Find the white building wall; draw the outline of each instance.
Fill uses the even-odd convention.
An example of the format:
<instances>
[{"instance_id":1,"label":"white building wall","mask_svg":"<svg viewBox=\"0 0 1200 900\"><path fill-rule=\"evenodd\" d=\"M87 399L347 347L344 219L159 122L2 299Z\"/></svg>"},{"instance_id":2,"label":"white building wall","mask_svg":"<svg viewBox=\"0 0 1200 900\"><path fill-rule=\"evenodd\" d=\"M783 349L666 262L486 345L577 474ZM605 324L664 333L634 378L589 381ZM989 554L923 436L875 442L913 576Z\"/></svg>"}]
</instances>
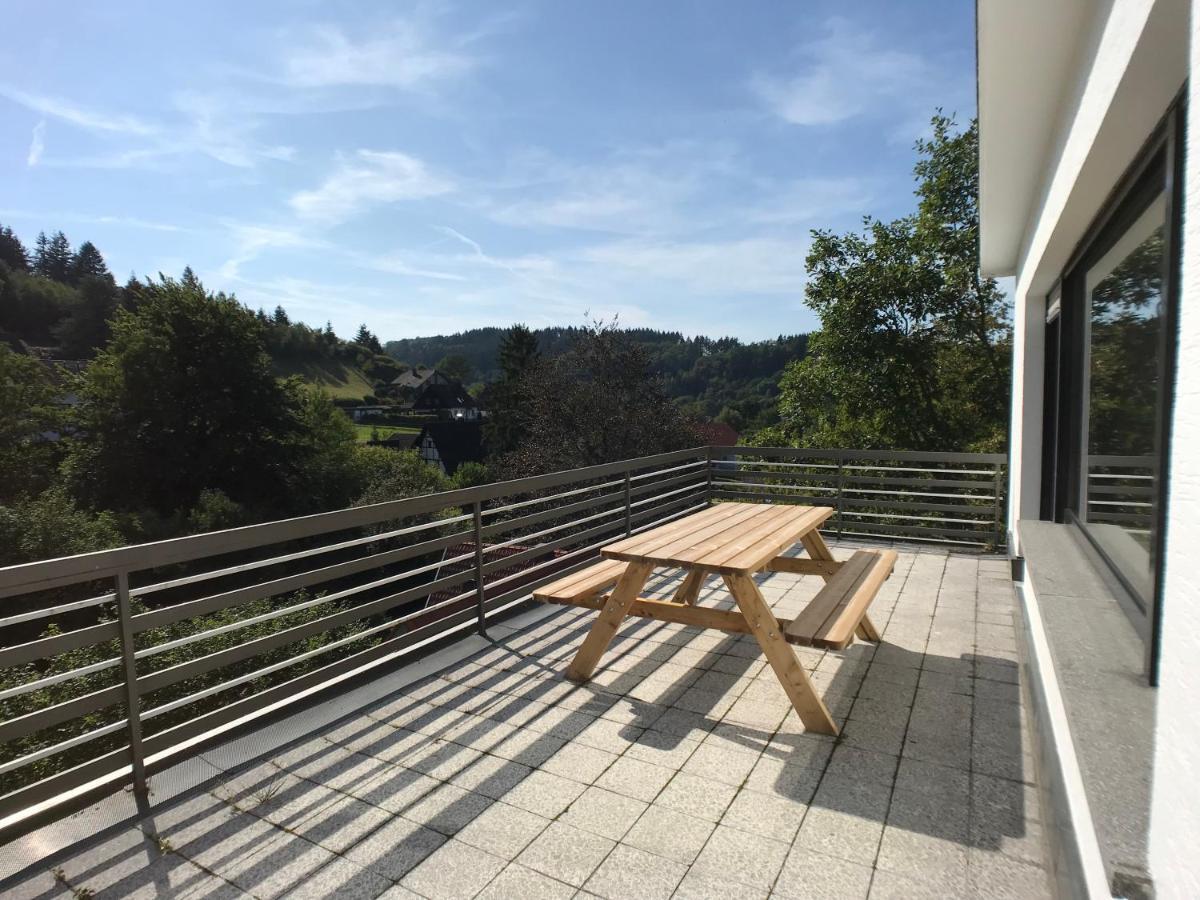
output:
<instances>
[{"instance_id":1,"label":"white building wall","mask_svg":"<svg viewBox=\"0 0 1200 900\"><path fill-rule=\"evenodd\" d=\"M1200 541L1200 468L1197 449L1200 445L1200 120L1200 34L1200 0L1194 0L1191 21L1189 105L1193 111L1188 122L1179 340L1170 475L1169 517L1163 598L1162 651L1158 696L1153 796L1150 833L1150 864L1158 898L1200 898L1200 574L1195 560Z\"/></svg>"}]
</instances>

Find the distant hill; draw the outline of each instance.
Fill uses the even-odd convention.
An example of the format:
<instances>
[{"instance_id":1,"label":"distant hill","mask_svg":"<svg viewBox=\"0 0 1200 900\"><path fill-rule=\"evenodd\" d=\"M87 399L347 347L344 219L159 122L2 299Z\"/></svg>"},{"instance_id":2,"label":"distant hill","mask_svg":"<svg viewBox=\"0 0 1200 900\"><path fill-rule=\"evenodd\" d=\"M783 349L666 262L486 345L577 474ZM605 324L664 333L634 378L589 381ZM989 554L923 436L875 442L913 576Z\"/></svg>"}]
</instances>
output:
<instances>
[{"instance_id":1,"label":"distant hill","mask_svg":"<svg viewBox=\"0 0 1200 900\"><path fill-rule=\"evenodd\" d=\"M681 333L641 329L625 329L628 334L645 347L668 392L686 411L701 419L721 418L742 433L771 424L777 419L775 406L779 376L787 364L806 356L808 335L782 336L772 340L744 343L735 338L683 337ZM497 356L506 328L485 327L452 334L387 341L384 352L403 363L434 366L446 356L462 355L471 365L474 379L493 381L499 376ZM571 326L535 330L542 353L552 355L566 350L578 329Z\"/></svg>"}]
</instances>

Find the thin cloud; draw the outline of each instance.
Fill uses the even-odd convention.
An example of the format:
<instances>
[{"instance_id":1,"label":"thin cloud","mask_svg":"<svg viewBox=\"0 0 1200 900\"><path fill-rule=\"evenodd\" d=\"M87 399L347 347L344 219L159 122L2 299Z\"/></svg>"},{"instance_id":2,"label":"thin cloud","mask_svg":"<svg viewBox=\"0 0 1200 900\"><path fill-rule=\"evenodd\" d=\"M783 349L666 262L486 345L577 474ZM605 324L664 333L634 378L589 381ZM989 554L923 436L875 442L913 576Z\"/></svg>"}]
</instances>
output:
<instances>
[{"instance_id":1,"label":"thin cloud","mask_svg":"<svg viewBox=\"0 0 1200 900\"><path fill-rule=\"evenodd\" d=\"M470 55L442 44L424 24L414 19L397 19L372 31L368 36L352 36L340 27L329 25L316 26L292 34L287 40L289 49L283 59L279 80L288 86L302 88L367 87L374 86L410 90L423 89L463 75L476 64Z\"/></svg>"},{"instance_id":2,"label":"thin cloud","mask_svg":"<svg viewBox=\"0 0 1200 900\"><path fill-rule=\"evenodd\" d=\"M149 137L159 133L156 127L134 116L99 112L86 109L65 99L23 91L9 86L0 86L0 95L42 115L58 119L89 131Z\"/></svg>"},{"instance_id":3,"label":"thin cloud","mask_svg":"<svg viewBox=\"0 0 1200 900\"><path fill-rule=\"evenodd\" d=\"M946 87L938 67L925 56L893 47L873 32L860 29L845 19L833 18L827 22L825 36L799 47L796 56L803 61L796 73L784 75L759 72L751 80L751 89L768 109L788 123L803 126L832 125L870 112L909 118L916 107L927 113L944 98Z\"/></svg>"},{"instance_id":4,"label":"thin cloud","mask_svg":"<svg viewBox=\"0 0 1200 900\"><path fill-rule=\"evenodd\" d=\"M28 167L33 167L37 166L41 159L45 148L45 142L44 138L46 123L45 119L41 119L34 127L32 133L30 146L27 155L26 163Z\"/></svg>"},{"instance_id":5,"label":"thin cloud","mask_svg":"<svg viewBox=\"0 0 1200 900\"><path fill-rule=\"evenodd\" d=\"M335 171L317 188L296 193L291 199L290 204L295 213L304 219L332 224L337 224L372 206L428 198L448 193L454 189L453 183L443 176L435 174L420 160L401 152L360 149L350 157L341 159Z\"/></svg>"}]
</instances>

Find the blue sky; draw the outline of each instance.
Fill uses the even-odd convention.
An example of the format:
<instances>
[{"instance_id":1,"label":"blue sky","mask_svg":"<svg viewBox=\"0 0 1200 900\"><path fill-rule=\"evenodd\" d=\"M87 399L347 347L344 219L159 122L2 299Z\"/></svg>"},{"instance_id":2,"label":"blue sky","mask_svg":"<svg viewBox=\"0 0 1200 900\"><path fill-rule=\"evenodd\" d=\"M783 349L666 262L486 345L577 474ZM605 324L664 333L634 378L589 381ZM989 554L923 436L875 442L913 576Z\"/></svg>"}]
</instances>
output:
<instances>
[{"instance_id":1,"label":"blue sky","mask_svg":"<svg viewBox=\"0 0 1200 900\"><path fill-rule=\"evenodd\" d=\"M804 262L811 228L853 229L864 214L891 217L912 209L912 146L938 105L966 120L974 111L973 4L965 2L560 2L476 3L210 2L185 4L113 2L100 3L19 2L9 7L0 48L0 218L31 244L38 231L62 228L74 242L95 241L118 278L194 268L210 289L230 290L250 306L284 305L294 317L348 335L364 320L383 340L524 321L532 327L619 315L623 324L754 339L812 329L817 320L803 304Z\"/></svg>"}]
</instances>

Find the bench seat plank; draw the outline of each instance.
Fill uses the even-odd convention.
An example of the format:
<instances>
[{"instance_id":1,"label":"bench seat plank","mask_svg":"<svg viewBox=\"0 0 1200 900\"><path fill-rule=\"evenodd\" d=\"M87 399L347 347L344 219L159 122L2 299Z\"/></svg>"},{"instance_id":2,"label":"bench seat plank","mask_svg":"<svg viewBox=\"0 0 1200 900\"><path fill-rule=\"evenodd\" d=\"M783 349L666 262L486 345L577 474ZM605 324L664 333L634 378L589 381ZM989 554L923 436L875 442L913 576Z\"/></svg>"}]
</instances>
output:
<instances>
[{"instance_id":1,"label":"bench seat plank","mask_svg":"<svg viewBox=\"0 0 1200 900\"><path fill-rule=\"evenodd\" d=\"M808 605L785 629L785 637L789 643L841 650L852 642L855 632L884 580L891 575L898 555L894 550L871 551L856 551L838 570Z\"/></svg>"},{"instance_id":2,"label":"bench seat plank","mask_svg":"<svg viewBox=\"0 0 1200 900\"><path fill-rule=\"evenodd\" d=\"M533 599L545 602L568 604L575 604L615 585L627 567L627 563L620 560L604 560L577 571L533 591Z\"/></svg>"}]
</instances>

